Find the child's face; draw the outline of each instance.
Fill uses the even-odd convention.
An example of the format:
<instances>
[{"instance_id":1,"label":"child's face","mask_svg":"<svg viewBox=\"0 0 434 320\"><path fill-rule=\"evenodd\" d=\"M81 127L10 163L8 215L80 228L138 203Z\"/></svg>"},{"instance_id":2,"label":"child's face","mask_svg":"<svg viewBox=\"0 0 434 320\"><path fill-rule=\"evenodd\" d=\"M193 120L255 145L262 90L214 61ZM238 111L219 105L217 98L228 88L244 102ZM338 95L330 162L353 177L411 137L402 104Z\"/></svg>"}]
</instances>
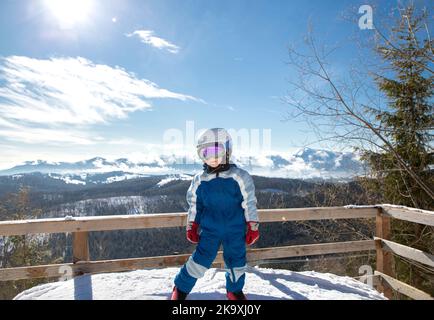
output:
<instances>
[{"instance_id":1,"label":"child's face","mask_svg":"<svg viewBox=\"0 0 434 320\"><path fill-rule=\"evenodd\" d=\"M211 158L207 160L205 160L205 163L209 166L214 168L216 167L223 162L223 157L218 157L220 158Z\"/></svg>"}]
</instances>

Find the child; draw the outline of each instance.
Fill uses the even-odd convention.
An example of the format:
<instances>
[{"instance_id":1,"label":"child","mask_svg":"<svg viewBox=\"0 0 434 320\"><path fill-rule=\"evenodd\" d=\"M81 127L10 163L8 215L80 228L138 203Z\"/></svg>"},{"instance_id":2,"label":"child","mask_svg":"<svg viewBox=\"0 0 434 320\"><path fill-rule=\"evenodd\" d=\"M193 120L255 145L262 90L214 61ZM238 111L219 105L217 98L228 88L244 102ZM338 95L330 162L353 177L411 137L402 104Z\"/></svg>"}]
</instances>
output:
<instances>
[{"instance_id":1,"label":"child","mask_svg":"<svg viewBox=\"0 0 434 320\"><path fill-rule=\"evenodd\" d=\"M248 172L229 162L232 151L232 139L225 129L219 128L214 128L206 131L199 138L197 148L198 155L204 162L204 171L195 175L187 192L187 201L189 205L187 225L187 239L191 242L197 244L196 249L178 273L174 281L174 285L171 300L185 300L199 278L203 276L214 260L221 243L223 245L223 256L225 264L227 297L230 300L247 300L242 290L245 282L246 258L246 244L251 245L259 239L259 225L256 205L255 188L251 177Z\"/></svg>"}]
</instances>

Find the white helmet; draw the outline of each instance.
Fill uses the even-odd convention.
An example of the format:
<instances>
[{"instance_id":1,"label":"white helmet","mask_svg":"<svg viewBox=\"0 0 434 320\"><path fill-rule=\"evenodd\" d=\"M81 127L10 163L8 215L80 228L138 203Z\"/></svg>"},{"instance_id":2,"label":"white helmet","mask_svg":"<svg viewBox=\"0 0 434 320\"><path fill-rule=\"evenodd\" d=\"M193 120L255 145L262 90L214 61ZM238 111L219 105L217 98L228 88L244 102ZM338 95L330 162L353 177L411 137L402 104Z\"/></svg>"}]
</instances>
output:
<instances>
[{"instance_id":1,"label":"white helmet","mask_svg":"<svg viewBox=\"0 0 434 320\"><path fill-rule=\"evenodd\" d=\"M203 154L203 150L207 147L221 147L224 151L226 158L227 164L229 161L229 159L232 153L232 138L226 130L222 128L214 128L206 130L204 133L202 133L198 140L197 146L196 146L199 157L203 160L204 158Z\"/></svg>"}]
</instances>

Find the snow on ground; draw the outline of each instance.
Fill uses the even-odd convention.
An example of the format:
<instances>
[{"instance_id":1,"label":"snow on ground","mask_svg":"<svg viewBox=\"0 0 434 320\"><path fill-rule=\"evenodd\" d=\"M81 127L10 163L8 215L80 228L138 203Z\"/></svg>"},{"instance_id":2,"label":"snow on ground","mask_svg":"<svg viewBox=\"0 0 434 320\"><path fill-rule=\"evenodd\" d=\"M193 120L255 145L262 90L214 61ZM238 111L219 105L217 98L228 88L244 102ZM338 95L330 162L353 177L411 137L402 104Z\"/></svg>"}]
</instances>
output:
<instances>
[{"instance_id":1,"label":"snow on ground","mask_svg":"<svg viewBox=\"0 0 434 320\"><path fill-rule=\"evenodd\" d=\"M74 184L79 185L77 184L86 185L86 182L81 180L73 179L69 176L71 175L54 175L50 173L49 172L48 176L54 179L61 180L68 184Z\"/></svg>"},{"instance_id":2,"label":"snow on ground","mask_svg":"<svg viewBox=\"0 0 434 320\"><path fill-rule=\"evenodd\" d=\"M158 187L161 187L169 183L170 182L178 180L192 180L192 176L190 175L182 174L178 174L180 175L171 175L168 177L163 179L159 182L157 184Z\"/></svg>"},{"instance_id":3,"label":"snow on ground","mask_svg":"<svg viewBox=\"0 0 434 320\"><path fill-rule=\"evenodd\" d=\"M167 268L163 269L149 269L118 273L111 273L92 275L84 275L70 280L40 285L27 290L18 295L13 299L76 300L104 300L108 299L119 300L164 300L169 298L173 287L173 279L180 268ZM246 274L246 282L244 290L249 300L372 300L386 299L383 295L367 285L349 277L343 277L328 273L320 273L311 271L305 272L294 272L287 270L270 269L251 267ZM204 277L199 279L188 298L190 300L225 300L225 270L212 268L207 271Z\"/></svg>"}]
</instances>

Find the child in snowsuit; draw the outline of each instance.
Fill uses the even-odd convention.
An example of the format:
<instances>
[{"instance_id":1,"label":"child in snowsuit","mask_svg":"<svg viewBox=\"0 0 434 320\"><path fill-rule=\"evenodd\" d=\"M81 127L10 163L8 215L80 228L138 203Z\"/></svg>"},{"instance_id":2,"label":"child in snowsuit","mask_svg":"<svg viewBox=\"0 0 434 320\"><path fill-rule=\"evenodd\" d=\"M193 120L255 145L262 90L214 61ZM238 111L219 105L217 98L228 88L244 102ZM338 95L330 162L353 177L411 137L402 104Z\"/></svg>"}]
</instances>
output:
<instances>
[{"instance_id":1,"label":"child in snowsuit","mask_svg":"<svg viewBox=\"0 0 434 320\"><path fill-rule=\"evenodd\" d=\"M214 128L204 132L199 139L197 147L198 155L204 162L204 171L195 175L187 192L187 201L189 205L187 227L187 239L191 242L197 244L196 249L178 273L174 281L175 285L171 296L171 300L184 300L191 291L197 280L203 276L214 260L221 243L223 247L223 256L225 264L227 297L231 300L246 300L242 290L245 282L246 258L246 244L251 245L259 239L259 222L256 205L255 189L253 181L248 172L229 162L232 149L232 140L228 133L223 128Z\"/></svg>"}]
</instances>

